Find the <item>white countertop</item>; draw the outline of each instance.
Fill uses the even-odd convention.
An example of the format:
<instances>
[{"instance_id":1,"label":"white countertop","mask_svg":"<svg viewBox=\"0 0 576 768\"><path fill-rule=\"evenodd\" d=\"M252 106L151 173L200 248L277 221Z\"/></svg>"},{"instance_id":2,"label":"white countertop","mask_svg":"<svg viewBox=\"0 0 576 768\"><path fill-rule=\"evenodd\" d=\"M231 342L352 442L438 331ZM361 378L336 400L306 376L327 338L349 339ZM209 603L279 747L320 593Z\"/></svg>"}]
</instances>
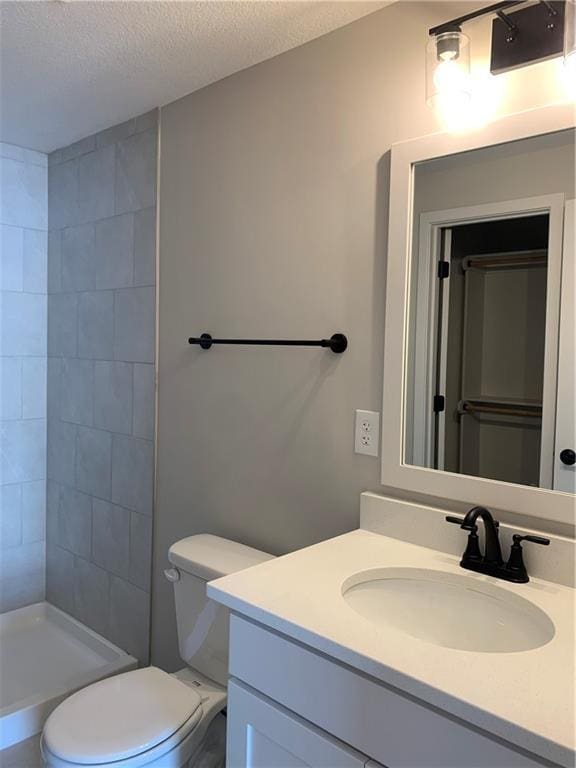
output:
<instances>
[{"instance_id":1,"label":"white countertop","mask_svg":"<svg viewBox=\"0 0 576 768\"><path fill-rule=\"evenodd\" d=\"M513 584L461 569L456 556L364 530L358 530L209 583L208 595L231 609L330 656L537 755L564 766L574 766L575 730L574 589L535 578L527 584ZM526 598L547 613L557 629L552 640L540 648L516 653L486 653L449 649L416 639L396 629L380 626L360 616L343 600L342 585L354 573L380 567L417 567L457 574L488 583Z\"/></svg>"}]
</instances>

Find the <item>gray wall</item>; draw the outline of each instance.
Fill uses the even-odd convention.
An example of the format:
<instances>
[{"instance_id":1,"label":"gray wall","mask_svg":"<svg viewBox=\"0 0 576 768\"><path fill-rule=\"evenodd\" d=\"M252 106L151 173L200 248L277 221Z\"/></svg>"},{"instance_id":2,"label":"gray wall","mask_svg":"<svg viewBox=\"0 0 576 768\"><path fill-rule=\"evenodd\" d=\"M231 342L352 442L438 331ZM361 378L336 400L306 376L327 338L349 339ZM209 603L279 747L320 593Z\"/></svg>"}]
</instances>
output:
<instances>
[{"instance_id":1,"label":"gray wall","mask_svg":"<svg viewBox=\"0 0 576 768\"><path fill-rule=\"evenodd\" d=\"M522 198L563 192L568 200L575 195L575 130L567 130L533 138L423 163L417 166L414 176L414 225L416 234L419 214L425 212L506 201Z\"/></svg>"},{"instance_id":2,"label":"gray wall","mask_svg":"<svg viewBox=\"0 0 576 768\"><path fill-rule=\"evenodd\" d=\"M379 489L379 460L353 454L354 408L381 409L389 149L392 143L439 130L437 120L424 101L424 56L427 28L464 10L458 3L398 3L315 41L210 86L162 109L162 147L160 192L159 415L153 616L153 660L171 669L179 666L172 589L162 576L168 546L179 537L206 531L234 538L275 553L283 553L357 527L360 491ZM206 352L187 346L187 336L204 331L224 335L317 337L341 330L349 336L351 346L341 358L321 350L221 347ZM500 111L523 110L551 96L543 82L551 71L546 63L509 76L509 96ZM477 23L472 30L475 54L486 56L489 24Z\"/></svg>"},{"instance_id":3,"label":"gray wall","mask_svg":"<svg viewBox=\"0 0 576 768\"><path fill-rule=\"evenodd\" d=\"M46 447L46 325L47 158L44 154L0 143L0 500L0 612L13 609L44 599Z\"/></svg>"},{"instance_id":4,"label":"gray wall","mask_svg":"<svg viewBox=\"0 0 576 768\"><path fill-rule=\"evenodd\" d=\"M149 652L150 577L154 459L154 412L157 111L152 112L57 151L49 155L48 376L47 599L145 662Z\"/></svg>"}]
</instances>

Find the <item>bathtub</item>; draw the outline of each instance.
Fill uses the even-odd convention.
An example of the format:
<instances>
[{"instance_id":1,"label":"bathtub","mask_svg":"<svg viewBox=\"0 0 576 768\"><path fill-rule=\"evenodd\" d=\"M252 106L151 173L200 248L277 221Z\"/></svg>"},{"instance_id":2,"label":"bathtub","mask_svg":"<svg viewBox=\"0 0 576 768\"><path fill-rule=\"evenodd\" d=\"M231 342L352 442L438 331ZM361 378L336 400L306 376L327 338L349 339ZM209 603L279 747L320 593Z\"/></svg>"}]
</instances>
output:
<instances>
[{"instance_id":1,"label":"bathtub","mask_svg":"<svg viewBox=\"0 0 576 768\"><path fill-rule=\"evenodd\" d=\"M42 602L0 615L0 750L24 740L40 732L48 715L69 694L91 683L109 676L136 668L137 660L65 613L47 603Z\"/></svg>"}]
</instances>

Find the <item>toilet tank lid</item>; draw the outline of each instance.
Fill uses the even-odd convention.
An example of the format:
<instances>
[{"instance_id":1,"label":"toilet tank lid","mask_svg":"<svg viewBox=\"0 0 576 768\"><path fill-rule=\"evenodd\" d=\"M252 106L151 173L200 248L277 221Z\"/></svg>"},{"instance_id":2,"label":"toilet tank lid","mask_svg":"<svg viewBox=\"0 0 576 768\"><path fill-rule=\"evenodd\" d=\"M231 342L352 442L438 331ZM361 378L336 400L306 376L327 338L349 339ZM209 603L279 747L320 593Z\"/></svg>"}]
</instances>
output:
<instances>
[{"instance_id":1,"label":"toilet tank lid","mask_svg":"<svg viewBox=\"0 0 576 768\"><path fill-rule=\"evenodd\" d=\"M244 545L216 536L208 534L199 534L177 541L170 547L168 556L171 563L186 572L208 581L240 571L274 558L274 556Z\"/></svg>"}]
</instances>

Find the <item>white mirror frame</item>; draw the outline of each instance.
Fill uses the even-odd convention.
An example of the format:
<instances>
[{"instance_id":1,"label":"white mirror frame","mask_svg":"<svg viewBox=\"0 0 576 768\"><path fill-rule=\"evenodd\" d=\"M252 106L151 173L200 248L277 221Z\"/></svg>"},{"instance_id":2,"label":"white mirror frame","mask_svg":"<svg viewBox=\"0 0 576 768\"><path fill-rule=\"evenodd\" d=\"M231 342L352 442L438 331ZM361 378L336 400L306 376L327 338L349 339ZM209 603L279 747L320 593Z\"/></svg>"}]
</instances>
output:
<instances>
[{"instance_id":1,"label":"white mirror frame","mask_svg":"<svg viewBox=\"0 0 576 768\"><path fill-rule=\"evenodd\" d=\"M412 253L413 183L415 165L425 161L576 127L576 113L572 103L545 107L512 115L495 122L473 134L459 135L440 133L393 145L391 151L390 191L386 299L383 402L382 417L382 461L381 482L385 486L466 503L476 504L570 525L575 523L576 498L570 494L404 464L405 399L407 368L409 290Z\"/></svg>"}]
</instances>

